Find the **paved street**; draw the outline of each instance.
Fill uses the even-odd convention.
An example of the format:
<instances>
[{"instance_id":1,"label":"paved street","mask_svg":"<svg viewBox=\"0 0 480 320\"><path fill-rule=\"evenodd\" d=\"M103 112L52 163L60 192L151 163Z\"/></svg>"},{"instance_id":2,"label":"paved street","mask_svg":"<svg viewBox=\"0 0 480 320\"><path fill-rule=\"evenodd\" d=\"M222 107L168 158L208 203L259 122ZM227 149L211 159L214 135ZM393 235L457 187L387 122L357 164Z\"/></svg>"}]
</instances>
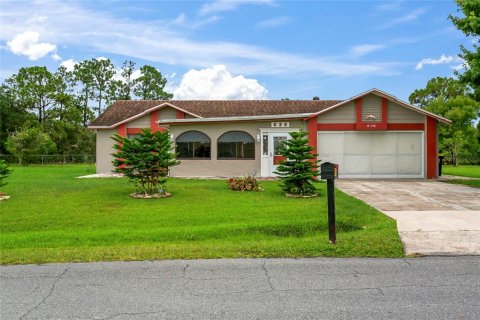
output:
<instances>
[{"instance_id":1,"label":"paved street","mask_svg":"<svg viewBox=\"0 0 480 320\"><path fill-rule=\"evenodd\" d=\"M397 226L406 254L438 255L442 254L453 255L480 254L480 189L473 188L466 186L427 180L398 179L384 180L355 180L341 179L336 181L336 186L343 191L358 198L393 218L397 221Z\"/></svg>"},{"instance_id":2,"label":"paved street","mask_svg":"<svg viewBox=\"0 0 480 320\"><path fill-rule=\"evenodd\" d=\"M198 260L57 264L43 265L1 266L1 320L16 319L480 319L480 256L464 257L432 257L408 259L338 259L328 258L306 259L262 259Z\"/></svg>"}]
</instances>

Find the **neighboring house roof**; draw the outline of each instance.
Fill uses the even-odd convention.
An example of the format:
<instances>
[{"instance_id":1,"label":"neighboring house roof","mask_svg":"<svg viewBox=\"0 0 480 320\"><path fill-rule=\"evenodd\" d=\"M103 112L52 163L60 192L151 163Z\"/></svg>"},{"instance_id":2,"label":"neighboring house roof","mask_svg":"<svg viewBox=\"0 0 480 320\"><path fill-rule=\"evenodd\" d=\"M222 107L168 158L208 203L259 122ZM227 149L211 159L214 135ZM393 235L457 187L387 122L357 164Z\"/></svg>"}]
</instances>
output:
<instances>
[{"instance_id":1,"label":"neighboring house roof","mask_svg":"<svg viewBox=\"0 0 480 320\"><path fill-rule=\"evenodd\" d=\"M279 115L303 115L317 112L337 104L342 100L121 100L116 102L88 126L91 128L112 128L145 115L153 111L166 107L171 107L186 113L196 118L215 118L238 117L272 116Z\"/></svg>"}]
</instances>

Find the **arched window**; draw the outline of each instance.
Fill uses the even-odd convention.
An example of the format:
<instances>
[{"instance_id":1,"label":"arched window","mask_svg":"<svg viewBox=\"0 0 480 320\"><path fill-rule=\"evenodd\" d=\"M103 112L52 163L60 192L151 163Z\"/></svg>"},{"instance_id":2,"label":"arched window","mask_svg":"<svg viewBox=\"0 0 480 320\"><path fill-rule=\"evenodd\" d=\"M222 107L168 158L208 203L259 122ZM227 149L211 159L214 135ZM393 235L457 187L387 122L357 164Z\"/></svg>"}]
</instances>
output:
<instances>
[{"instance_id":1,"label":"arched window","mask_svg":"<svg viewBox=\"0 0 480 320\"><path fill-rule=\"evenodd\" d=\"M177 158L182 159L210 159L211 153L211 141L209 137L203 133L198 131L188 131L181 134L176 140L176 151L178 154Z\"/></svg>"},{"instance_id":2,"label":"arched window","mask_svg":"<svg viewBox=\"0 0 480 320\"><path fill-rule=\"evenodd\" d=\"M255 159L255 142L253 138L248 133L240 131L231 131L224 134L218 138L218 159Z\"/></svg>"}]
</instances>

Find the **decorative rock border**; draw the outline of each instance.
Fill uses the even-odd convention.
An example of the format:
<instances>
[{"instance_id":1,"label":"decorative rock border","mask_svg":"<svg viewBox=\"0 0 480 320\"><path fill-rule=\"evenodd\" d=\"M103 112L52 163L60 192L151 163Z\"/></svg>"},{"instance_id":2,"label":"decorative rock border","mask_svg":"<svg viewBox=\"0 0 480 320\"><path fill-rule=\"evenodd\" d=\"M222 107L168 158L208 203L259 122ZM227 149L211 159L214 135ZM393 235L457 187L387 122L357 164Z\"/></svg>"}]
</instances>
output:
<instances>
[{"instance_id":1,"label":"decorative rock border","mask_svg":"<svg viewBox=\"0 0 480 320\"><path fill-rule=\"evenodd\" d=\"M152 199L167 198L171 196L173 194L166 192L164 193L145 194L133 193L132 192L129 196L136 199Z\"/></svg>"},{"instance_id":2,"label":"decorative rock border","mask_svg":"<svg viewBox=\"0 0 480 320\"><path fill-rule=\"evenodd\" d=\"M317 193L310 195L298 195L287 193L285 193L286 196L292 198L312 198L317 197L320 195Z\"/></svg>"}]
</instances>

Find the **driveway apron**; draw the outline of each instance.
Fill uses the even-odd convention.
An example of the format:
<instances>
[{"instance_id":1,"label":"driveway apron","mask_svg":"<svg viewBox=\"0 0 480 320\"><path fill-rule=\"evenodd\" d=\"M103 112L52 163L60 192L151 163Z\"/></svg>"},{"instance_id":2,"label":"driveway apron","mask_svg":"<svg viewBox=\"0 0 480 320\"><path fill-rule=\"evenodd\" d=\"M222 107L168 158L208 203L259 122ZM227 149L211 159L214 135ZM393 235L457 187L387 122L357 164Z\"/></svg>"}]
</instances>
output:
<instances>
[{"instance_id":1,"label":"driveway apron","mask_svg":"<svg viewBox=\"0 0 480 320\"><path fill-rule=\"evenodd\" d=\"M399 233L407 255L461 255L480 254L480 189L434 181L418 180L347 180L336 180L336 187L346 193L358 198L396 220Z\"/></svg>"}]
</instances>

